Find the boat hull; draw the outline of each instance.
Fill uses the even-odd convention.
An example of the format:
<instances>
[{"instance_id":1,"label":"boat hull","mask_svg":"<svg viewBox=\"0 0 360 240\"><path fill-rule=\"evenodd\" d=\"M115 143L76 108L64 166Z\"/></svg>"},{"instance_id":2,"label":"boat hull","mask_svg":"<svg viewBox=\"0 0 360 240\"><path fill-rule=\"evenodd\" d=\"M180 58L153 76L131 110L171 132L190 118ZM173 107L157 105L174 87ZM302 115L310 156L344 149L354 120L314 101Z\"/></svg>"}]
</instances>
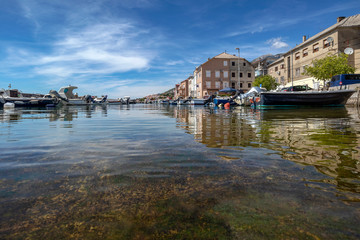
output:
<instances>
[{"instance_id":1,"label":"boat hull","mask_svg":"<svg viewBox=\"0 0 360 240\"><path fill-rule=\"evenodd\" d=\"M41 98L37 99L27 98L3 98L3 104L9 103L13 103L15 107L44 107L52 105L54 106L58 104L58 101L55 99L51 99Z\"/></svg>"},{"instance_id":2,"label":"boat hull","mask_svg":"<svg viewBox=\"0 0 360 240\"><path fill-rule=\"evenodd\" d=\"M341 106L345 105L347 101L355 91L351 90L341 90L337 91L312 92L264 92L260 93L260 101L257 105L264 106Z\"/></svg>"},{"instance_id":3,"label":"boat hull","mask_svg":"<svg viewBox=\"0 0 360 240\"><path fill-rule=\"evenodd\" d=\"M190 103L192 105L204 105L205 103L205 99L192 99Z\"/></svg>"}]
</instances>

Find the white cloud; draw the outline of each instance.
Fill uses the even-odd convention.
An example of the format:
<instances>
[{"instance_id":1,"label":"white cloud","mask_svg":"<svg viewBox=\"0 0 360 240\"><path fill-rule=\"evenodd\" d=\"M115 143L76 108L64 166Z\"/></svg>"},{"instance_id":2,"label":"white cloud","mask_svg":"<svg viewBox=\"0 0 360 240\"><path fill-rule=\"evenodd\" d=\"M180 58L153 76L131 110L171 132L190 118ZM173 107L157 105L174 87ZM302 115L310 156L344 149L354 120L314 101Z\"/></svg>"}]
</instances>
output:
<instances>
[{"instance_id":1,"label":"white cloud","mask_svg":"<svg viewBox=\"0 0 360 240\"><path fill-rule=\"evenodd\" d=\"M270 45L271 45L271 49L272 48L278 49L289 48L289 45L283 41L281 37L277 37L279 38L274 38L270 39L267 41L265 42Z\"/></svg>"}]
</instances>

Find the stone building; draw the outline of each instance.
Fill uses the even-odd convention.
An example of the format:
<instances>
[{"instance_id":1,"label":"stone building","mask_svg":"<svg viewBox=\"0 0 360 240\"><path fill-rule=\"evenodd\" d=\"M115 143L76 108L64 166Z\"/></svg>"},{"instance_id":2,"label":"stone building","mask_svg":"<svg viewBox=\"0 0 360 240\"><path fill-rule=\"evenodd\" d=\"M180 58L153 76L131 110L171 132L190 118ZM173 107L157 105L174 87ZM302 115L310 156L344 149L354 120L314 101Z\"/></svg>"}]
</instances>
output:
<instances>
[{"instance_id":1,"label":"stone building","mask_svg":"<svg viewBox=\"0 0 360 240\"><path fill-rule=\"evenodd\" d=\"M308 39L304 35L302 43L298 45L286 53L279 59L272 63L268 67L268 74L274 77L279 84L286 86L307 84L309 86L315 88L320 87L323 83L309 76L303 75L305 67L311 65L313 60L323 58L329 55L347 52L349 56L348 60L350 65L356 67L356 73L360 73L360 14L348 17L341 17L337 18L337 23Z\"/></svg>"},{"instance_id":2,"label":"stone building","mask_svg":"<svg viewBox=\"0 0 360 240\"><path fill-rule=\"evenodd\" d=\"M254 69L250 62L243 58L238 57L227 53L222 53L212 58L209 58L206 62L197 67L194 72L194 79L196 82L196 90L194 90L194 98L203 98L215 94L220 90L228 87L242 90L245 92L250 89L255 78L254 73Z\"/></svg>"}]
</instances>

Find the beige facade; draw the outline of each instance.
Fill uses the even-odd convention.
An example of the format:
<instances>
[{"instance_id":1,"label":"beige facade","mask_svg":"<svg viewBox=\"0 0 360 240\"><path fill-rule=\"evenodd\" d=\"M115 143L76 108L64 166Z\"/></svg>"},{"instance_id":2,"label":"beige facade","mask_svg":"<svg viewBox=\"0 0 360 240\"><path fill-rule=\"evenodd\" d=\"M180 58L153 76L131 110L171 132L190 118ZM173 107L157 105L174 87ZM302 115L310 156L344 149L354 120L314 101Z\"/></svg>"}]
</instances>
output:
<instances>
[{"instance_id":1,"label":"beige facade","mask_svg":"<svg viewBox=\"0 0 360 240\"><path fill-rule=\"evenodd\" d=\"M345 49L352 49L353 53L349 55L348 61L350 65L356 67L356 73L360 73L360 14L345 18L341 17L337 19L337 23L323 31L308 39L304 35L302 43L289 51L281 58L269 65L268 74L274 77L279 84L286 86L307 84L311 87L316 88L324 83L303 74L305 67L311 65L313 60L323 58L331 54L344 53Z\"/></svg>"},{"instance_id":2,"label":"beige facade","mask_svg":"<svg viewBox=\"0 0 360 240\"><path fill-rule=\"evenodd\" d=\"M174 99L181 98L185 99L189 97L189 78L183 81L179 84L176 84L175 89Z\"/></svg>"},{"instance_id":3,"label":"beige facade","mask_svg":"<svg viewBox=\"0 0 360 240\"><path fill-rule=\"evenodd\" d=\"M195 69L194 74L194 78L196 82L196 89L194 97L199 98L203 98L217 93L219 90L230 87L230 88L241 89L246 92L250 89L255 78L254 75L254 69L250 63L246 59L238 57L237 56L225 53L222 53L210 59Z\"/></svg>"}]
</instances>

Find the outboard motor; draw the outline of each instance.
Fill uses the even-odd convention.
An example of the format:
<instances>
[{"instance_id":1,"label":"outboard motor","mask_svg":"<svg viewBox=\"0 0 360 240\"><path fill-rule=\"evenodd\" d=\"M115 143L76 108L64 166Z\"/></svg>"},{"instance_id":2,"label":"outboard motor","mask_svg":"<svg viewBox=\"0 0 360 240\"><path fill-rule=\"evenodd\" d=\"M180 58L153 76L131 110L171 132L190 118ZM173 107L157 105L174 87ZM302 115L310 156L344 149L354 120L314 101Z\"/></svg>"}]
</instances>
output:
<instances>
[{"instance_id":1,"label":"outboard motor","mask_svg":"<svg viewBox=\"0 0 360 240\"><path fill-rule=\"evenodd\" d=\"M94 100L91 95L86 95L84 98L84 99L86 102L87 103L93 103L94 101Z\"/></svg>"},{"instance_id":2,"label":"outboard motor","mask_svg":"<svg viewBox=\"0 0 360 240\"><path fill-rule=\"evenodd\" d=\"M102 103L106 102L107 98L107 95L106 95L101 99L100 103Z\"/></svg>"},{"instance_id":3,"label":"outboard motor","mask_svg":"<svg viewBox=\"0 0 360 240\"><path fill-rule=\"evenodd\" d=\"M211 95L207 100L205 100L204 104L208 104L213 102L213 100L215 97L215 95Z\"/></svg>"}]
</instances>

